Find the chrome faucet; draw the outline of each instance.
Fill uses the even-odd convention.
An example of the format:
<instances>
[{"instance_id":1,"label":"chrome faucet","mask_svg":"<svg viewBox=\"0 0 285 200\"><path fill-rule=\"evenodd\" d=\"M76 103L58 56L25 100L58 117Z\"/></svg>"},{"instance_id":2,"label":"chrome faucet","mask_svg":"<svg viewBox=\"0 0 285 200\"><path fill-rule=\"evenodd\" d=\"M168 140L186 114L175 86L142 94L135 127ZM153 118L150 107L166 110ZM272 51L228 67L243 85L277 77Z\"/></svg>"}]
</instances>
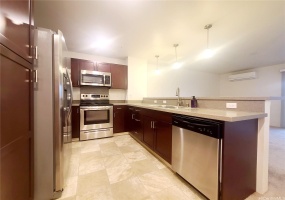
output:
<instances>
[{"instance_id":1,"label":"chrome faucet","mask_svg":"<svg viewBox=\"0 0 285 200\"><path fill-rule=\"evenodd\" d=\"M176 91L177 101L177 106L182 106L183 104L183 103L180 97L180 91L179 86Z\"/></svg>"}]
</instances>

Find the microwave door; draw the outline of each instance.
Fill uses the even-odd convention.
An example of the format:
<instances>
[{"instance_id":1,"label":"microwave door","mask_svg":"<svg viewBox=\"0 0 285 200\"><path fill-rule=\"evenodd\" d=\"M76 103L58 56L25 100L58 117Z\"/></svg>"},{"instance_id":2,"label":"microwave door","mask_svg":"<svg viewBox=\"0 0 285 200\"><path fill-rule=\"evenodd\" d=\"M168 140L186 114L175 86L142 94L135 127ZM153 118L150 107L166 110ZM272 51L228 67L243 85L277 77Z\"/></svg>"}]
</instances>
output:
<instances>
[{"instance_id":1,"label":"microwave door","mask_svg":"<svg viewBox=\"0 0 285 200\"><path fill-rule=\"evenodd\" d=\"M92 74L81 74L81 85L85 85L100 86L104 86L104 75Z\"/></svg>"}]
</instances>

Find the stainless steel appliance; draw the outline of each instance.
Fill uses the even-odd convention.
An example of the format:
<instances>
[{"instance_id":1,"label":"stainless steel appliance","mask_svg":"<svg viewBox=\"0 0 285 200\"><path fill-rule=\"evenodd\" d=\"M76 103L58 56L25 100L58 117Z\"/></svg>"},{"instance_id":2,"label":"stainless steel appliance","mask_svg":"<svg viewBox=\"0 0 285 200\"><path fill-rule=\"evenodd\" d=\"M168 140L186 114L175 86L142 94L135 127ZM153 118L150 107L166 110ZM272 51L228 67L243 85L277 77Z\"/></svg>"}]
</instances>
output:
<instances>
[{"instance_id":1,"label":"stainless steel appliance","mask_svg":"<svg viewBox=\"0 0 285 200\"><path fill-rule=\"evenodd\" d=\"M35 74L34 111L34 162L34 200L43 200L52 199L60 197L63 190L67 172L70 155L71 135L71 117L72 95L72 83L70 77L70 66L71 68L70 58L66 57L67 51L63 35L60 31L56 33L46 29L38 28L34 31L35 37L35 44L37 47L37 58L34 63Z\"/></svg>"},{"instance_id":2,"label":"stainless steel appliance","mask_svg":"<svg viewBox=\"0 0 285 200\"><path fill-rule=\"evenodd\" d=\"M219 194L221 181L221 172L220 165L222 157L220 156L221 148L222 122L217 121L185 116L179 115L173 115L172 138L172 169L178 173L192 185L208 198L212 200L215 200L219 198Z\"/></svg>"},{"instance_id":3,"label":"stainless steel appliance","mask_svg":"<svg viewBox=\"0 0 285 200\"><path fill-rule=\"evenodd\" d=\"M100 86L111 87L111 73L105 72L93 71L85 70L81 70L80 79L80 85L96 86Z\"/></svg>"},{"instance_id":4,"label":"stainless steel appliance","mask_svg":"<svg viewBox=\"0 0 285 200\"><path fill-rule=\"evenodd\" d=\"M98 94L81 94L80 109L80 140L84 140L100 138L113 136L113 105L109 103L108 95Z\"/></svg>"}]
</instances>

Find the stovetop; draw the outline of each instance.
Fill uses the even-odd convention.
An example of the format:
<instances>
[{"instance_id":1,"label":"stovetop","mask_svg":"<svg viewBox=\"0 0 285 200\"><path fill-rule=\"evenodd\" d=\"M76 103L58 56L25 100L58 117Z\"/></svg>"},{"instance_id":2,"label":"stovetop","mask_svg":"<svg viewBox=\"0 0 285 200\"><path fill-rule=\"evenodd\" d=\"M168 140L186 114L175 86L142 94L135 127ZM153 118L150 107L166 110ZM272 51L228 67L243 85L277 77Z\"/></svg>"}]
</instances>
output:
<instances>
[{"instance_id":1,"label":"stovetop","mask_svg":"<svg viewBox=\"0 0 285 200\"><path fill-rule=\"evenodd\" d=\"M108 102L103 102L89 101L88 102L84 101L80 101L80 106L113 106L113 104L110 104L108 100Z\"/></svg>"}]
</instances>

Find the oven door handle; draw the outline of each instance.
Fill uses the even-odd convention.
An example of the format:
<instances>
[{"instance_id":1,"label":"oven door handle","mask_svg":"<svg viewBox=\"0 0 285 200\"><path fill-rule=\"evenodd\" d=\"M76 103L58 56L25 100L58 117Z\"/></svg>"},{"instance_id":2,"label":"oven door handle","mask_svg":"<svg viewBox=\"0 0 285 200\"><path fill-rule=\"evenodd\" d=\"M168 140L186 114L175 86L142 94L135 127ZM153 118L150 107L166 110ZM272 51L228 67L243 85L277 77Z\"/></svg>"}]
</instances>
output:
<instances>
[{"instance_id":1,"label":"oven door handle","mask_svg":"<svg viewBox=\"0 0 285 200\"><path fill-rule=\"evenodd\" d=\"M98 107L86 108L87 107L81 108L83 107L79 108L84 111L87 111L90 110L88 111L93 110L111 110L112 108L113 107L99 106Z\"/></svg>"}]
</instances>

